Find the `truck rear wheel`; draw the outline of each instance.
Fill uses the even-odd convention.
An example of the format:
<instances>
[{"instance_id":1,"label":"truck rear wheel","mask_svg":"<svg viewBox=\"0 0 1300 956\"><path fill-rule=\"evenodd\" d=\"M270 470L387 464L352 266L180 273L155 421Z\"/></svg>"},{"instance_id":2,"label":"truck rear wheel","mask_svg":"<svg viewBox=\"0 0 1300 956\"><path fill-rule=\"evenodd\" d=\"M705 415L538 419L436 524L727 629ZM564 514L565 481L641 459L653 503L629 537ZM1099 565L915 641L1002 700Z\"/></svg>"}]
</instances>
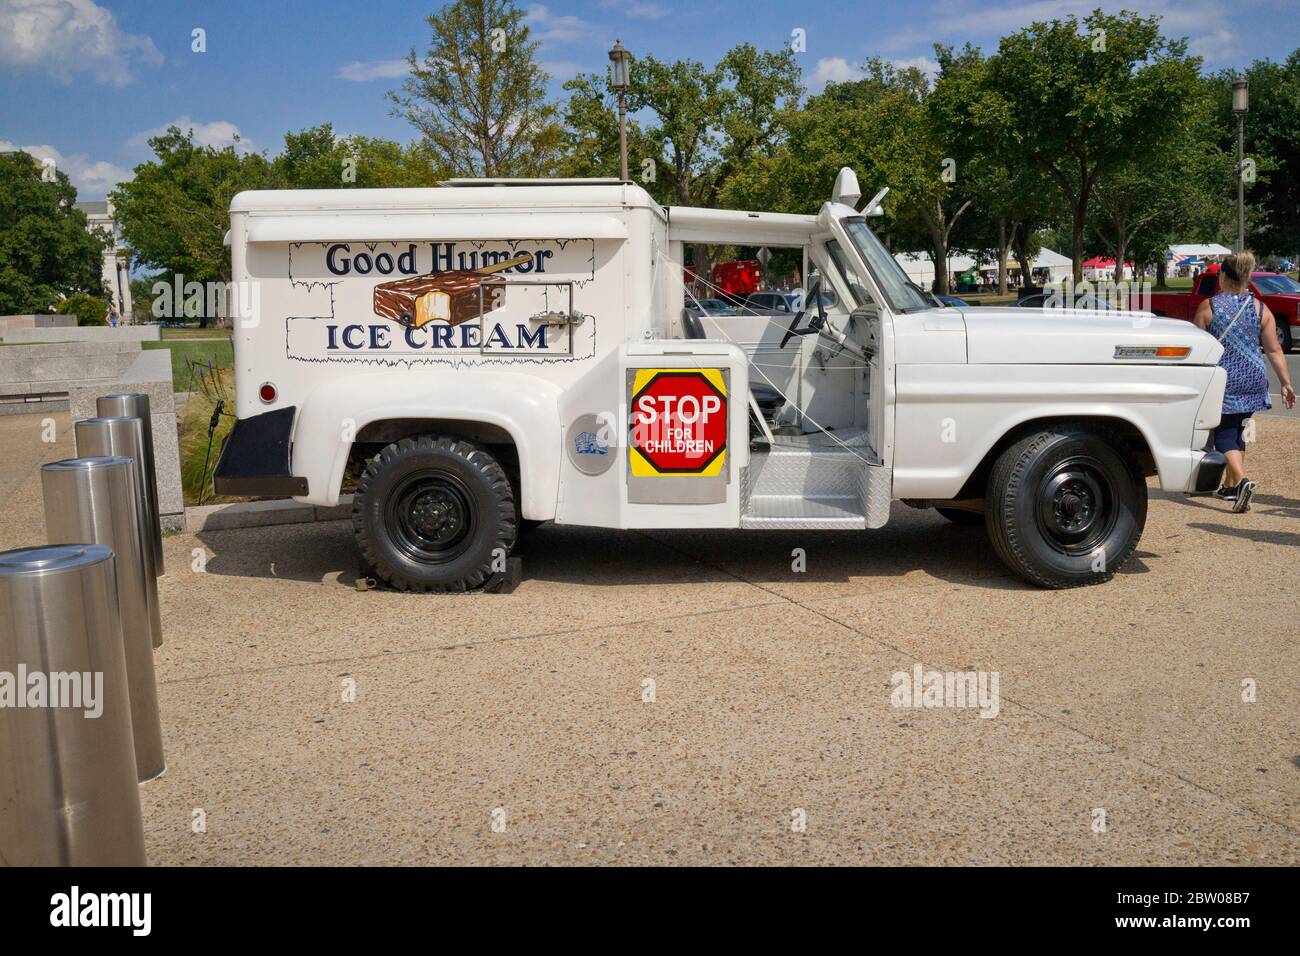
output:
<instances>
[{"instance_id":1,"label":"truck rear wheel","mask_svg":"<svg viewBox=\"0 0 1300 956\"><path fill-rule=\"evenodd\" d=\"M986 527L996 552L1009 568L1032 583L1048 588L1066 588L1108 581L1133 554L1145 525L1148 494L1142 472L1121 439L1103 428L1081 425L1060 425L1029 434L1006 449L996 461L989 476L985 501Z\"/></svg>"},{"instance_id":2,"label":"truck rear wheel","mask_svg":"<svg viewBox=\"0 0 1300 956\"><path fill-rule=\"evenodd\" d=\"M511 484L503 468L489 452L477 444L453 438L427 435L399 440L383 449L368 465L357 484L352 513L354 534L364 559L390 586L407 591L462 591L483 585L492 574L494 561L506 557L517 537L516 508Z\"/></svg>"}]
</instances>

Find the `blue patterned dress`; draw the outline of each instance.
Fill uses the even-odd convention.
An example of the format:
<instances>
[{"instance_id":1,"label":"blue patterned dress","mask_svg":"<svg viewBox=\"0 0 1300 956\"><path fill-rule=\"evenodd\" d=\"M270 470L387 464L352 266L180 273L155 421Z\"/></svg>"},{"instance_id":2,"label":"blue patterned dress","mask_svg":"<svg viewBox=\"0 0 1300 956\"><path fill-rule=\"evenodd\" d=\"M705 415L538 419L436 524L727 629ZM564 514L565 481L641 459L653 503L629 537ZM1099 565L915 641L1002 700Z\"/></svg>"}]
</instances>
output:
<instances>
[{"instance_id":1,"label":"blue patterned dress","mask_svg":"<svg viewBox=\"0 0 1300 956\"><path fill-rule=\"evenodd\" d=\"M1224 351L1218 364L1227 370L1227 381L1222 410L1222 414L1243 414L1270 409L1266 361L1260 347L1261 315L1252 293L1248 291L1244 293L1219 293L1211 299L1213 317L1207 330L1224 344ZM1233 319L1244 305L1244 309L1233 325Z\"/></svg>"}]
</instances>

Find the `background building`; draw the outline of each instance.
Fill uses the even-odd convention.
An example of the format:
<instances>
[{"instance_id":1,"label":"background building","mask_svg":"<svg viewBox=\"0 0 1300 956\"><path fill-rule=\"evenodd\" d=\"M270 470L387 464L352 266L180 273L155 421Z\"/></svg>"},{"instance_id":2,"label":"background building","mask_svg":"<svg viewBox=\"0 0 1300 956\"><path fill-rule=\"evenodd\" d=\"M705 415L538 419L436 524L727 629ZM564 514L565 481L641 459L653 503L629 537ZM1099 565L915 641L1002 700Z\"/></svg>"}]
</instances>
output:
<instances>
[{"instance_id":1,"label":"background building","mask_svg":"<svg viewBox=\"0 0 1300 956\"><path fill-rule=\"evenodd\" d=\"M109 236L112 242L103 251L102 270L103 280L110 293L110 303L118 312L124 322L134 322L129 275L129 257L126 249L119 242L111 204L106 201L77 202L75 207L86 214L90 231L98 230Z\"/></svg>"}]
</instances>

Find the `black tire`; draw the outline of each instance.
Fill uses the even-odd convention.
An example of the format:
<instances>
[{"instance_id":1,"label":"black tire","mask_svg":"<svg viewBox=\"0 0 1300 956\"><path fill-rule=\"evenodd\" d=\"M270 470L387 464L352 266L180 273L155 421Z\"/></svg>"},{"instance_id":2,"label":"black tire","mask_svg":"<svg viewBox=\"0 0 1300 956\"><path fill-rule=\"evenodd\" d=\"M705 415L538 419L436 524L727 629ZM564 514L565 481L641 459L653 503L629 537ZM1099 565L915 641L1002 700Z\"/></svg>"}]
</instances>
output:
<instances>
[{"instance_id":1,"label":"black tire","mask_svg":"<svg viewBox=\"0 0 1300 956\"><path fill-rule=\"evenodd\" d=\"M518 532L514 494L504 469L490 453L477 444L455 438L426 435L401 440L386 447L369 463L357 484L352 513L354 534L364 562L394 588L408 591L463 591L481 586L491 576L494 557L511 552Z\"/></svg>"},{"instance_id":2,"label":"black tire","mask_svg":"<svg viewBox=\"0 0 1300 956\"><path fill-rule=\"evenodd\" d=\"M1294 333L1288 319L1275 319L1275 328L1280 347L1284 354L1292 354L1294 347Z\"/></svg>"},{"instance_id":3,"label":"black tire","mask_svg":"<svg viewBox=\"0 0 1300 956\"><path fill-rule=\"evenodd\" d=\"M985 501L986 527L995 550L1008 567L1029 582L1048 588L1066 588L1106 582L1126 563L1135 550L1144 527L1147 510L1147 490L1143 475L1121 438L1102 427L1079 424L1064 424L1026 435L1007 448L996 461L989 475Z\"/></svg>"},{"instance_id":4,"label":"black tire","mask_svg":"<svg viewBox=\"0 0 1300 956\"><path fill-rule=\"evenodd\" d=\"M935 507L936 512L949 521L960 526L971 526L982 525L986 522L983 513L954 508Z\"/></svg>"}]
</instances>

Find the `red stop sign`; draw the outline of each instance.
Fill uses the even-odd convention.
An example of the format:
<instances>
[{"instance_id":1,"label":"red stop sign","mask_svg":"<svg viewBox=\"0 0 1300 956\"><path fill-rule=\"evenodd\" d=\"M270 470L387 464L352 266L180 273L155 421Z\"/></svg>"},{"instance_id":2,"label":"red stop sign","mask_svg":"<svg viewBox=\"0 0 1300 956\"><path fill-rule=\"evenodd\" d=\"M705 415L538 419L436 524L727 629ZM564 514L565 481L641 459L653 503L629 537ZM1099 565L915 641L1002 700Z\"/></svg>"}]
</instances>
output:
<instances>
[{"instance_id":1,"label":"red stop sign","mask_svg":"<svg viewBox=\"0 0 1300 956\"><path fill-rule=\"evenodd\" d=\"M727 436L727 399L701 371L684 370L680 371L658 371L634 396L632 402L632 445L659 473L673 475L700 474L725 451Z\"/></svg>"}]
</instances>

